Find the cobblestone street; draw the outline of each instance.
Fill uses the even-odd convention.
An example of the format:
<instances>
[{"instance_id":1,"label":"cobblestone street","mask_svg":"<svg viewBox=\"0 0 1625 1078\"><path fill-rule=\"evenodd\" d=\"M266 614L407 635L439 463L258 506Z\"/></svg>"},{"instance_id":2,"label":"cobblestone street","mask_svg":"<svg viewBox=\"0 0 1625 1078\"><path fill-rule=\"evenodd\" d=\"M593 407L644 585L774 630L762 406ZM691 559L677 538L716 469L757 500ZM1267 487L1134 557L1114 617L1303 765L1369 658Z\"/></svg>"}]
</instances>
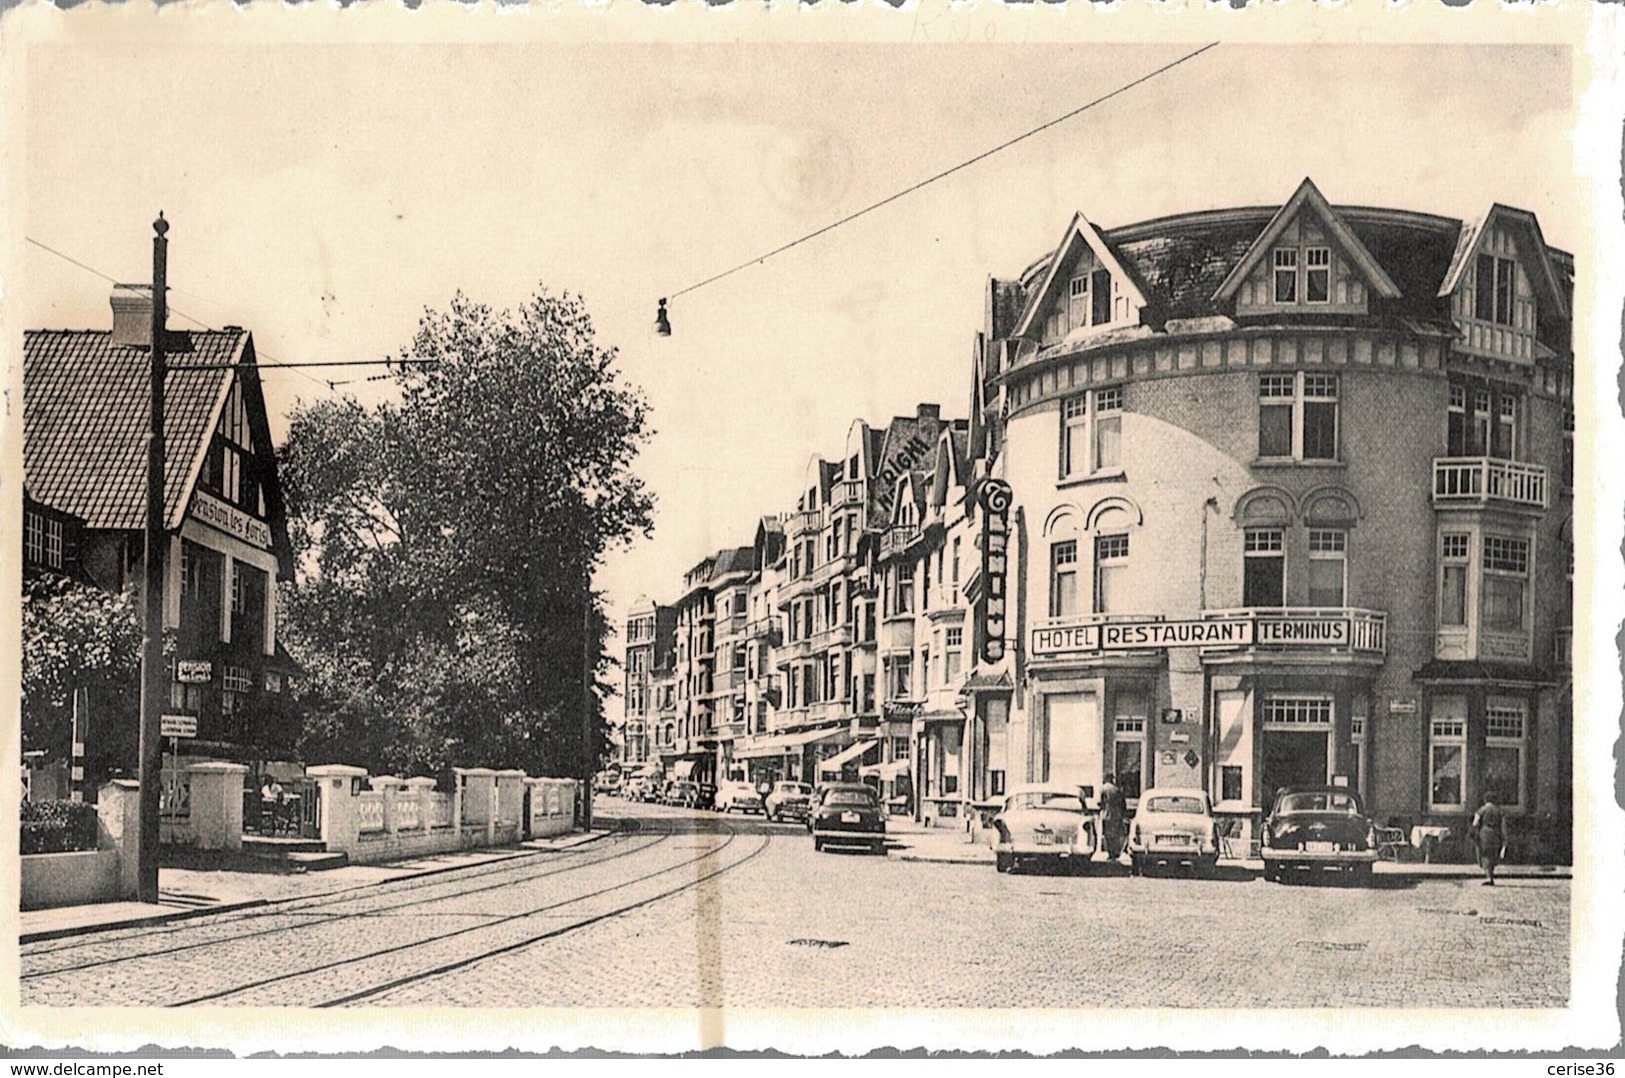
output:
<instances>
[{"instance_id":1,"label":"cobblestone street","mask_svg":"<svg viewBox=\"0 0 1625 1078\"><path fill-rule=\"evenodd\" d=\"M166 925L94 934L24 946L22 1001L37 1004L371 1005L745 1007L1248 1007L1391 1006L1539 1007L1564 1005L1568 997L1569 882L1510 878L1491 890L1465 878L1379 880L1377 887L1267 884L1236 868L1215 879L1139 878L1098 862L1088 876L1002 875L980 865L922 863L856 853L816 853L798 825L610 803L606 816L641 817L639 828L575 849Z\"/></svg>"}]
</instances>

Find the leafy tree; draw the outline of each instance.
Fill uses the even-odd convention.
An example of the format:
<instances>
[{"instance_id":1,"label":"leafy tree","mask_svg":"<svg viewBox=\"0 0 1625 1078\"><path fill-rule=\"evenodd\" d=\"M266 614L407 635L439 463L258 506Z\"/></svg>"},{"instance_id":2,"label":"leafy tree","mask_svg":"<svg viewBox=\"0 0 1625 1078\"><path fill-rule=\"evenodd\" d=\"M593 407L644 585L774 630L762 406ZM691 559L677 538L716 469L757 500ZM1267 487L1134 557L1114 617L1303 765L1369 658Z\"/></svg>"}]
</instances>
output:
<instances>
[{"instance_id":1,"label":"leafy tree","mask_svg":"<svg viewBox=\"0 0 1625 1078\"><path fill-rule=\"evenodd\" d=\"M647 435L646 405L617 375L614 350L599 346L579 298L541 293L514 312L498 312L457 295L446 312L426 312L406 356L434 363L398 366L399 401L370 408L348 399L303 406L294 413L281 463L300 578L285 594L285 641L308 673L305 755L418 774L464 763L520 767L534 773L580 773L583 659L590 657L594 674L593 708L606 690L605 620L589 590L592 568L607 548L649 531L652 501L630 466ZM602 717L596 714L593 758L603 748Z\"/></svg>"},{"instance_id":2,"label":"leafy tree","mask_svg":"<svg viewBox=\"0 0 1625 1078\"><path fill-rule=\"evenodd\" d=\"M131 592L115 594L61 577L45 575L25 581L22 614L22 710L24 750L44 750L49 757L67 759L71 746L73 693L76 688L86 689L97 721L107 721L108 737L94 739L97 743L110 745L118 728L129 724L115 720L126 717L136 697L142 634L136 600Z\"/></svg>"}]
</instances>

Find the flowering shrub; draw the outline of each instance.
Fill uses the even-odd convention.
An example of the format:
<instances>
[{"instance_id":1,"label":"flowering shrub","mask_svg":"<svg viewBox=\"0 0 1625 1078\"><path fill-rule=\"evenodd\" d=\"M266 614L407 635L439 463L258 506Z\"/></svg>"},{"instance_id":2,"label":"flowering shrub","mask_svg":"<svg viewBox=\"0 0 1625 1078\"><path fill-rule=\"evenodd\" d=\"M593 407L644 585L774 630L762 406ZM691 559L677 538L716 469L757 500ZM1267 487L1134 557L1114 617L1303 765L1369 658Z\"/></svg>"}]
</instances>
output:
<instances>
[{"instance_id":1,"label":"flowering shrub","mask_svg":"<svg viewBox=\"0 0 1625 1078\"><path fill-rule=\"evenodd\" d=\"M73 801L56 800L35 802L24 801L20 807L20 853L28 854L70 852L96 849L98 844L98 816L95 806Z\"/></svg>"}]
</instances>

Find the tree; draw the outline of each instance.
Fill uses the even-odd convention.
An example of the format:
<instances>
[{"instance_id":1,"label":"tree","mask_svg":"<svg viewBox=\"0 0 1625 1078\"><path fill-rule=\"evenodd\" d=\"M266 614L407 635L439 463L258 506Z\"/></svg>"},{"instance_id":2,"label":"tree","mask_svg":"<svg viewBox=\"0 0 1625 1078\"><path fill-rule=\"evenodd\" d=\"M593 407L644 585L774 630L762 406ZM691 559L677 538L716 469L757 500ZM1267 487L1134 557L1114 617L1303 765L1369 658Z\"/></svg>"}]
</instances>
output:
<instances>
[{"instance_id":1,"label":"tree","mask_svg":"<svg viewBox=\"0 0 1625 1078\"><path fill-rule=\"evenodd\" d=\"M606 548L650 531L652 500L630 467L647 434L647 410L640 395L618 379L615 350L600 347L580 299L543 292L514 312L496 312L458 294L445 312L426 312L406 356L432 362L397 366L400 402L368 408L351 399L318 403L295 411L281 464L300 578L285 593L285 641L308 673L306 755L419 773L457 764L520 766L533 773L581 773L582 670L589 655L594 673L593 706L604 691L606 622L589 587L593 567ZM603 746L600 714L592 755Z\"/></svg>"},{"instance_id":2,"label":"tree","mask_svg":"<svg viewBox=\"0 0 1625 1078\"><path fill-rule=\"evenodd\" d=\"M118 737L134 698L142 634L134 597L129 593L112 593L62 577L44 575L25 581L22 615L22 708L24 749L45 751L50 758L67 759L71 746L74 690L84 690L97 705L98 721L105 720L106 735L93 740L111 753L130 736Z\"/></svg>"}]
</instances>

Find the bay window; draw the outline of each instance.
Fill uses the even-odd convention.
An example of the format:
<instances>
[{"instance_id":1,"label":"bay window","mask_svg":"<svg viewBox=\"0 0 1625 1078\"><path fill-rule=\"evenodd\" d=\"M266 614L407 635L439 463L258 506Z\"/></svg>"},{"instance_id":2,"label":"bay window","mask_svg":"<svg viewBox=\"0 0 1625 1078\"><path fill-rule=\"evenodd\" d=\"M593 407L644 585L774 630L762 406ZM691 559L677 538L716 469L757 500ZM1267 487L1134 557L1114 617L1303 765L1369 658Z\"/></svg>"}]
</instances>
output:
<instances>
[{"instance_id":1,"label":"bay window","mask_svg":"<svg viewBox=\"0 0 1625 1078\"><path fill-rule=\"evenodd\" d=\"M1486 534L1483 540L1483 601L1482 624L1485 629L1493 631L1520 632L1525 629L1527 584L1529 567L1529 540L1521 538Z\"/></svg>"},{"instance_id":2,"label":"bay window","mask_svg":"<svg viewBox=\"0 0 1625 1078\"><path fill-rule=\"evenodd\" d=\"M1441 533L1440 552L1440 588L1439 625L1446 627L1465 627L1467 623L1467 583L1470 559L1468 533Z\"/></svg>"}]
</instances>

